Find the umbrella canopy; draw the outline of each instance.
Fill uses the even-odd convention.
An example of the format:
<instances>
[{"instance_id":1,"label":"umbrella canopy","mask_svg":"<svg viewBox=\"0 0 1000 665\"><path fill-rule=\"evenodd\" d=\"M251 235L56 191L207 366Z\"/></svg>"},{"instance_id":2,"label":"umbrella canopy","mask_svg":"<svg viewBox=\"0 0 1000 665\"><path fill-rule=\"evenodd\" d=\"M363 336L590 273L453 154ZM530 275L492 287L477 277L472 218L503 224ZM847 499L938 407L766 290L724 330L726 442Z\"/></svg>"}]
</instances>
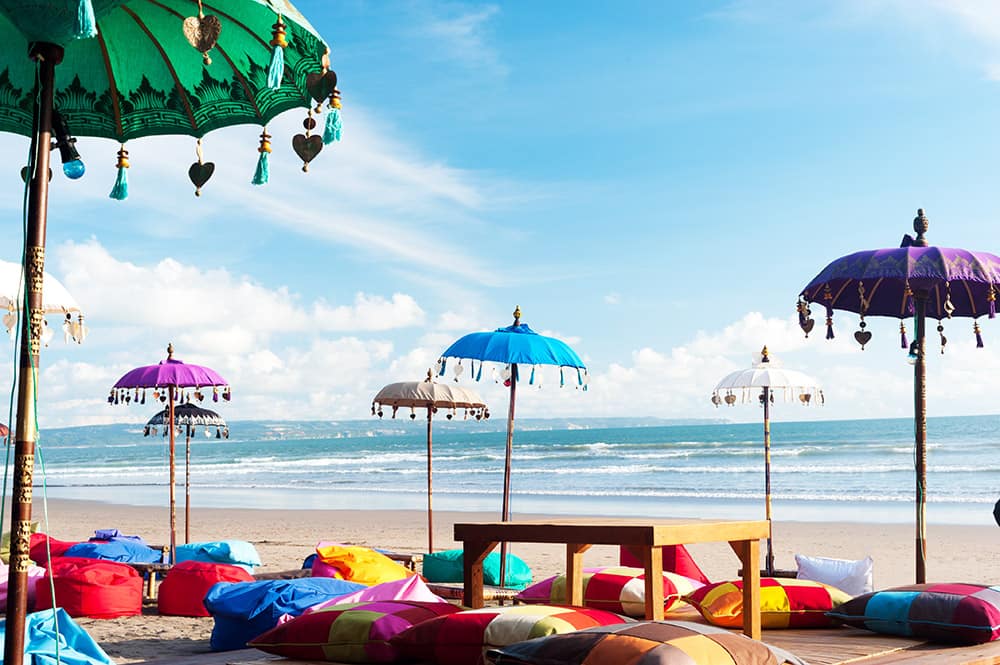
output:
<instances>
[{"instance_id":1,"label":"umbrella canopy","mask_svg":"<svg viewBox=\"0 0 1000 665\"><path fill-rule=\"evenodd\" d=\"M428 525L428 552L433 552L432 471L432 416L440 409L451 410L445 417L451 420L458 409L463 409L466 420L471 415L477 420L489 417L489 412L481 397L473 390L454 385L435 383L432 379L432 373L429 369L425 381L392 383L382 388L373 399L372 415L383 416L383 407L392 408L392 417L395 418L398 408L409 408L411 420L416 418L415 408L424 408L427 412L427 503Z\"/></svg>"},{"instance_id":2,"label":"umbrella canopy","mask_svg":"<svg viewBox=\"0 0 1000 665\"><path fill-rule=\"evenodd\" d=\"M86 338L87 329L83 322L83 314L80 305L59 281L46 272L43 276L43 286L44 296L41 307L43 314L57 313L65 315L64 330L66 336L80 343ZM7 309L3 322L9 334L13 334L17 319L16 310L23 309L25 284L23 267L21 264L0 260L0 309ZM42 337L51 337L51 330L47 326ZM73 322L72 313L77 313L77 320Z\"/></svg>"},{"instance_id":3,"label":"umbrella canopy","mask_svg":"<svg viewBox=\"0 0 1000 665\"><path fill-rule=\"evenodd\" d=\"M519 365L533 365L529 383L534 383L535 376L534 365L551 365L560 367L560 385L565 383L563 368L576 369L578 385L586 390L587 375L584 363L570 347L560 340L535 333L529 326L520 322L521 311L518 305L513 313L514 321L512 325L489 332L478 332L465 335L452 344L441 354L439 374L445 374L447 359L452 358L459 360L454 370L456 381L463 372L462 359L469 359L476 379L480 381L484 362L500 363L507 366L503 375L505 385L509 386L510 392L507 426L502 514L502 521L509 521L509 509L512 444L517 384L520 379ZM504 579L505 555L505 542L501 549L501 583ZM480 362L478 372L474 372L476 359Z\"/></svg>"},{"instance_id":4,"label":"umbrella canopy","mask_svg":"<svg viewBox=\"0 0 1000 665\"><path fill-rule=\"evenodd\" d=\"M206 398L205 388L212 388L212 401L231 400L231 389L226 381L216 372L210 368L186 363L173 358L173 345L167 346L168 358L155 365L143 366L129 371L115 383L108 398L109 404L145 404L148 390L153 390L152 398L166 403L167 421L169 440L169 489L171 562L173 562L176 546L175 443L176 411L185 404L190 404L192 398L200 402Z\"/></svg>"},{"instance_id":5,"label":"umbrella canopy","mask_svg":"<svg viewBox=\"0 0 1000 665\"><path fill-rule=\"evenodd\" d=\"M913 316L913 343L907 343L905 324L900 324L900 346L908 351L914 366L914 381L916 536L915 577L918 584L926 581L926 334L926 316L937 318L941 352L945 350L944 320L959 316L972 318L977 347L984 346L978 319L982 316L995 317L995 302L1000 281L1000 258L991 254L958 249L929 246L925 236L930 223L921 208L912 222L916 237L905 235L901 247L860 252L836 259L807 284L800 294L798 308L800 325L807 335L814 327L809 304L822 304L825 309L828 340L834 337L833 315L836 308L860 314L859 330L853 336L863 349L872 340L872 333L866 330L865 316L886 316L901 319Z\"/></svg>"},{"instance_id":6,"label":"umbrella canopy","mask_svg":"<svg viewBox=\"0 0 1000 665\"><path fill-rule=\"evenodd\" d=\"M203 427L206 434L211 435L211 428L215 428L215 438L229 438L229 430L225 420L216 412L188 403L177 405L174 409L173 417L174 429L179 426L183 426L185 431L185 543L190 542L190 491L191 483L190 442L191 438L196 432L198 427ZM144 431L144 436L155 435L157 427L164 426L164 436L169 436L170 409L166 408L154 415L146 424Z\"/></svg>"},{"instance_id":7,"label":"umbrella canopy","mask_svg":"<svg viewBox=\"0 0 1000 665\"><path fill-rule=\"evenodd\" d=\"M765 345L760 354L755 357L752 368L734 371L722 378L714 389L711 400L717 407L723 403L732 406L742 397L742 402L755 401L763 407L765 476L765 515L770 527L771 518L770 435L770 408L776 393L782 395L785 401L796 399L804 405L824 402L823 392L816 381L804 373L784 368L770 355ZM772 540L769 534L765 562L766 575L772 575L774 570Z\"/></svg>"},{"instance_id":8,"label":"umbrella canopy","mask_svg":"<svg viewBox=\"0 0 1000 665\"><path fill-rule=\"evenodd\" d=\"M0 129L31 137L30 161L22 173L27 185L24 264L28 282L26 300L31 316L24 317L19 367L17 429L11 506L12 554L7 616L8 639L3 646L6 665L22 665L27 602L28 532L24 526L31 522L32 482L40 340L43 326L38 317L43 305L43 280L51 145L58 147L66 176L76 179L85 173L72 134L111 138L120 142L149 135L182 134L197 137L196 160L187 171L197 194L214 172L214 163L203 159L200 136L219 127L251 123L261 127L253 184L267 183L271 146L265 123L285 109L326 103L330 109L322 135L311 135L316 126L311 107L304 122L305 132L292 138L293 148L307 166L325 144L340 138L340 105L336 74L329 67L327 46L288 0L85 0L0 0ZM118 151L118 175L109 195L118 201L127 197L128 152L123 144Z\"/></svg>"}]
</instances>

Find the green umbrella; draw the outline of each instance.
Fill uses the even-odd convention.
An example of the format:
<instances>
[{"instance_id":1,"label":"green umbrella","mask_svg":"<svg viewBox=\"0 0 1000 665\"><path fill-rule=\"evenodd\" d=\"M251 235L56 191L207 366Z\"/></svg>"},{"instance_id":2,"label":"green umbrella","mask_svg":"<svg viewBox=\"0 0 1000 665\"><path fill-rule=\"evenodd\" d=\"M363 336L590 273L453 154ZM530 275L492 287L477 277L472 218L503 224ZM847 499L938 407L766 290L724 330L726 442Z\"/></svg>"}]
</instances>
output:
<instances>
[{"instance_id":1,"label":"green umbrella","mask_svg":"<svg viewBox=\"0 0 1000 665\"><path fill-rule=\"evenodd\" d=\"M292 146L306 166L328 142L340 138L339 98L335 75L329 68L328 47L296 9L285 0L0 0L0 130L31 137L29 162L23 173L27 184L24 263L27 286L21 336L11 516L12 537L4 662L8 665L22 665L23 658L36 423L39 339L42 329L42 279L44 264L50 149L58 148L67 177L80 177L84 170L75 148L73 135L109 138L119 142L117 182L108 184L113 199L127 197L128 152L124 142L144 136L178 134L197 138L197 160L187 171L198 193L214 172L214 164L204 160L201 137L215 128L243 124L256 125L247 138L258 145L258 165L246 165L249 180L262 185L267 179L270 143L265 124L284 110L305 107L305 132L292 138ZM329 108L325 131L313 133L324 104Z\"/></svg>"}]
</instances>

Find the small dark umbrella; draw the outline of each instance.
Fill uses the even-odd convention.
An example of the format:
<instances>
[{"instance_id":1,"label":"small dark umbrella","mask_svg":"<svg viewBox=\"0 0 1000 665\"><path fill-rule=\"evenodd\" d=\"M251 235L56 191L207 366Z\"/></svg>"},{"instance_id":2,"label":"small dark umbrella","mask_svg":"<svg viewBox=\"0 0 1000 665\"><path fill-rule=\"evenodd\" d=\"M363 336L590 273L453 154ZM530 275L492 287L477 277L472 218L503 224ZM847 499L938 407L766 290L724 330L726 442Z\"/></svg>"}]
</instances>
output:
<instances>
[{"instance_id":1,"label":"small dark umbrella","mask_svg":"<svg viewBox=\"0 0 1000 665\"><path fill-rule=\"evenodd\" d=\"M190 442L191 438L196 432L198 427L203 427L210 435L211 427L215 428L216 438L228 438L229 430L225 420L216 412L188 403L174 407L174 426L184 426L186 435L185 446L185 543L190 542ZM164 409L152 417L147 423L144 429L144 436L155 435L157 427L164 426L163 435L167 436L170 416L169 409Z\"/></svg>"},{"instance_id":2,"label":"small dark umbrella","mask_svg":"<svg viewBox=\"0 0 1000 665\"><path fill-rule=\"evenodd\" d=\"M798 306L800 326L808 336L814 325L809 307L810 303L822 304L826 311L827 339L833 338L833 312L836 308L860 314L859 330L853 336L863 349L872 340L872 333L866 330L865 316L886 316L900 319L901 348L908 349L914 366L914 405L916 496L916 583L924 583L926 579L926 410L925 321L928 316L937 320L942 354L945 348L944 320L959 316L972 318L977 347L983 346L978 317L995 318L997 290L1000 286L1000 258L991 254L960 249L929 246L924 236L928 229L928 220L921 208L912 222L916 237L904 235L902 247L857 252L833 261L802 290ZM907 343L905 326L902 321L910 316L914 319L912 344Z\"/></svg>"}]
</instances>

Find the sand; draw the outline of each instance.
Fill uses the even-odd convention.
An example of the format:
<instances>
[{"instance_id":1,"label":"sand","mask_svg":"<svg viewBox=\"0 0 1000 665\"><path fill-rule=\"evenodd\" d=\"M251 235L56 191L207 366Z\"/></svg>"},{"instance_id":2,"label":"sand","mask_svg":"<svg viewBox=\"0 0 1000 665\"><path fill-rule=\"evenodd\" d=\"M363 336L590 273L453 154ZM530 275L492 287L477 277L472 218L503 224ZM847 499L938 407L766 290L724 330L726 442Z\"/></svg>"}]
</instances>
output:
<instances>
[{"instance_id":1,"label":"sand","mask_svg":"<svg viewBox=\"0 0 1000 665\"><path fill-rule=\"evenodd\" d=\"M206 509L192 510L191 542L231 539L253 542L264 563L258 574L298 569L320 540L331 540L407 552L426 552L426 513L352 510L308 510ZM775 522L773 528L777 568L795 569L794 553L852 559L873 556L875 586L881 588L913 583L915 531L911 524L821 523ZM118 664L208 652L213 620L158 616L154 607L147 606L142 616L111 620L77 619ZM42 530L61 540L86 540L98 528L117 528L127 534L139 534L151 545L169 542L167 509L77 501L49 500L47 526L41 503L35 506L34 518L43 523ZM928 529L928 581L1000 583L1000 528L932 524ZM739 562L725 543L691 545L689 550L711 580L735 579ZM536 580L562 571L565 553L559 546L514 543L511 550L531 566ZM452 526L455 522L496 521L496 514L435 512L435 550L461 546L453 540ZM617 549L598 545L585 555L585 566L617 563ZM183 515L179 516L178 542L184 542Z\"/></svg>"}]
</instances>

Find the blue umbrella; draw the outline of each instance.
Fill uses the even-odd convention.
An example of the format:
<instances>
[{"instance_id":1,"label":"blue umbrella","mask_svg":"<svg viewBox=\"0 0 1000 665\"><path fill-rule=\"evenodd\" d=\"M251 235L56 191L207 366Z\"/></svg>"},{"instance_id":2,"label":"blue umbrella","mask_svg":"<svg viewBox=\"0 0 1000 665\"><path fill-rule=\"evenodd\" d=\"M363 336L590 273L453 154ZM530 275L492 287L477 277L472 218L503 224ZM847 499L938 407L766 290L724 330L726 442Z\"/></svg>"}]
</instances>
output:
<instances>
[{"instance_id":1,"label":"blue umbrella","mask_svg":"<svg viewBox=\"0 0 1000 665\"><path fill-rule=\"evenodd\" d=\"M509 508L511 465L516 389L520 376L518 370L518 365L532 365L529 384L535 383L535 365L551 365L560 367L560 384L565 385L565 375L562 368L576 369L576 384L586 389L585 381L586 367L577 354L565 343L560 340L538 334L527 325L520 323L521 312L518 305L513 313L514 321L513 325L488 332L471 333L461 337L441 354L439 374L445 374L447 358L460 359L455 369L456 381L463 371L461 359L473 360L472 369L475 370L474 361L480 361L478 372L474 372L477 381L481 378L483 362L496 362L509 366L509 375L504 371L504 383L510 390L507 428L502 516L502 521L509 521ZM501 547L501 585L504 579L506 542Z\"/></svg>"}]
</instances>

